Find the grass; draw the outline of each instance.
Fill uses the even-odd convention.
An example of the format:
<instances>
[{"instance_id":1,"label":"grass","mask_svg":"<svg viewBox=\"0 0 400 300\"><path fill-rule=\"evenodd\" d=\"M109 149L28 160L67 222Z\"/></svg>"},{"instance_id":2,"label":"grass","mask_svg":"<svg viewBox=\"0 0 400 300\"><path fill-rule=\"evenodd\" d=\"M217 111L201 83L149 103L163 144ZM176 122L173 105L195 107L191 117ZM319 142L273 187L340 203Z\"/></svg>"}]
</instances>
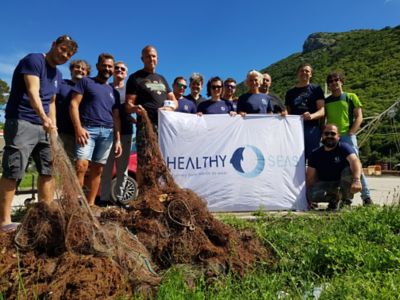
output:
<instances>
[{"instance_id":1,"label":"grass","mask_svg":"<svg viewBox=\"0 0 400 300\"><path fill-rule=\"evenodd\" d=\"M28 189L28 190L32 188L32 176L34 176L34 183L35 189L37 186L37 181L38 175L37 171L28 171L23 178L19 185L19 188L22 189Z\"/></svg>"},{"instance_id":2,"label":"grass","mask_svg":"<svg viewBox=\"0 0 400 300\"><path fill-rule=\"evenodd\" d=\"M277 260L277 264L272 269L262 265L242 278L230 274L218 279L205 279L199 270L185 266L175 266L163 274L163 281L155 299L222 299L349 299L400 299L400 206L381 207L375 206L355 208L334 213L314 213L281 215L258 212L256 221L249 222L230 216L225 216L223 221L237 228L252 227L266 246L271 248Z\"/></svg>"},{"instance_id":3,"label":"grass","mask_svg":"<svg viewBox=\"0 0 400 300\"><path fill-rule=\"evenodd\" d=\"M400 207L362 207L337 213L294 215L279 216L259 213L257 222L249 223L229 217L223 220L240 229L245 226L254 228L266 245L272 247L278 259L278 265L273 270L259 268L242 279L229 275L211 284L205 284L204 278L199 278L194 288L185 283L188 277L184 271L177 269L167 274L159 291L157 299L317 299L399 299L400 291Z\"/></svg>"}]
</instances>

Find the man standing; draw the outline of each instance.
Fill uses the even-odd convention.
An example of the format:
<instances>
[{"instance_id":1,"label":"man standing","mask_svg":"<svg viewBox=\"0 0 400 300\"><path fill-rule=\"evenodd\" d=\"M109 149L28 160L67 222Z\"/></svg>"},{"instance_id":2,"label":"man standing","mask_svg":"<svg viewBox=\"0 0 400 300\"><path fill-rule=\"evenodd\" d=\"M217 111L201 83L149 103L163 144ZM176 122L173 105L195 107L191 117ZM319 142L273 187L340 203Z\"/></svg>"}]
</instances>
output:
<instances>
[{"instance_id":1,"label":"man standing","mask_svg":"<svg viewBox=\"0 0 400 300\"><path fill-rule=\"evenodd\" d=\"M260 87L260 92L265 94L269 96L271 101L271 104L273 108L273 114L277 113L282 114L282 113L287 114L286 109L282 101L279 97L278 95L270 93L270 88L272 84L272 77L267 73L263 73L263 81Z\"/></svg>"},{"instance_id":2,"label":"man standing","mask_svg":"<svg viewBox=\"0 0 400 300\"><path fill-rule=\"evenodd\" d=\"M193 73L190 78L189 81L189 86L191 91L192 92L184 97L194 102L196 106L196 107L202 102L206 101L207 99L203 97L200 93L201 92L204 81L204 80L203 76L199 73Z\"/></svg>"},{"instance_id":3,"label":"man standing","mask_svg":"<svg viewBox=\"0 0 400 300\"><path fill-rule=\"evenodd\" d=\"M176 112L188 113L195 114L197 111L196 105L192 101L187 99L183 96L184 92L187 87L187 85L186 81L183 76L179 76L174 79L173 86L173 93L178 102L178 107L176 110Z\"/></svg>"},{"instance_id":4,"label":"man standing","mask_svg":"<svg viewBox=\"0 0 400 300\"><path fill-rule=\"evenodd\" d=\"M321 141L324 145L313 151L310 156L306 175L307 197L311 208L316 202L329 202L328 209L332 210L337 208L340 199L344 205L350 205L354 193L361 191L361 184L360 179L362 167L360 162L355 152L351 146L345 143L339 142L340 136L339 131L337 126L333 124L326 124L323 130Z\"/></svg>"},{"instance_id":5,"label":"man standing","mask_svg":"<svg viewBox=\"0 0 400 300\"><path fill-rule=\"evenodd\" d=\"M235 95L237 82L236 81L236 80L230 77L224 80L223 94L222 99L225 100L230 101L232 104L235 111L237 110L237 105L238 99Z\"/></svg>"},{"instance_id":6,"label":"man standing","mask_svg":"<svg viewBox=\"0 0 400 300\"><path fill-rule=\"evenodd\" d=\"M116 164L116 175L117 179L115 191L118 204L122 204L124 200L124 192L125 186L128 176L128 167L132 144L133 132L133 118L125 112L125 97L126 91L125 80L127 76L128 68L122 61L115 63L112 86L119 92L120 98L120 107L119 111L121 124L121 137L122 155L117 159L115 159L115 152L114 150L116 145L114 144L112 150L109 155L101 177L101 192L100 199L105 202L111 200L112 200L111 191L112 174L114 163Z\"/></svg>"},{"instance_id":7,"label":"man standing","mask_svg":"<svg viewBox=\"0 0 400 300\"><path fill-rule=\"evenodd\" d=\"M62 140L64 149L66 152L72 163L74 163L75 142L74 129L69 113L69 108L73 90L73 88L79 80L85 77L90 75L91 67L86 61L82 60L75 60L71 62L69 67L71 75L71 80L66 79L62 81L60 85L60 89L56 97L57 127L60 139Z\"/></svg>"},{"instance_id":8,"label":"man standing","mask_svg":"<svg viewBox=\"0 0 400 300\"><path fill-rule=\"evenodd\" d=\"M49 203L53 200L54 188L54 182L52 176L52 156L48 136L49 132L56 134L56 121L55 100L62 77L56 66L66 63L77 51L77 43L65 34L52 43L52 47L46 54L38 53L29 54L19 62L13 74L11 92L7 103L5 116L6 120L4 130L5 145L2 163L3 173L0 182L0 231L6 232L15 230L18 224L11 222L11 206L16 190L16 182L24 176L29 156L33 157L39 174L38 181L38 200Z\"/></svg>"},{"instance_id":9,"label":"man standing","mask_svg":"<svg viewBox=\"0 0 400 300\"><path fill-rule=\"evenodd\" d=\"M126 111L129 113L137 113L137 138L136 138L138 154L138 165L148 163L139 161L144 156L145 145L145 126L141 116L146 111L156 133L158 128L158 109L170 110L174 111L178 106L177 102L174 95L171 91L166 79L161 75L156 73L156 68L158 61L158 55L155 47L148 45L142 49L141 58L144 65L143 69L137 71L129 76L126 88ZM139 173L137 177L139 186L141 185Z\"/></svg>"},{"instance_id":10,"label":"man standing","mask_svg":"<svg viewBox=\"0 0 400 300\"><path fill-rule=\"evenodd\" d=\"M117 159L121 154L122 150L120 136L120 120L119 111L120 103L119 94L113 87L108 84L108 79L113 75L114 67L114 59L112 55L104 53L99 55L96 66L98 73L96 77L92 78L86 77L81 79L75 87L70 106L70 114L74 127L77 147L76 148L76 162L77 176L82 187L84 183L84 177L91 160L91 165L88 180L88 185L89 191L87 196L88 204L93 207L100 183L102 172L112 146L114 137L115 153Z\"/></svg>"},{"instance_id":11,"label":"man standing","mask_svg":"<svg viewBox=\"0 0 400 300\"><path fill-rule=\"evenodd\" d=\"M313 75L313 70L310 64L304 63L297 68L297 83L295 87L287 91L285 98L285 105L289 114L300 115L303 117L304 125L304 134L305 156L306 161L314 148L315 149L319 147L321 137L320 120L324 118L325 114L324 107L324 94L320 86L310 82Z\"/></svg>"},{"instance_id":12,"label":"man standing","mask_svg":"<svg viewBox=\"0 0 400 300\"><path fill-rule=\"evenodd\" d=\"M332 72L327 77L327 85L332 94L325 100L325 109L327 121L329 123L333 123L337 125L341 136L340 141L351 145L354 149L357 155L359 155L356 133L359 129L363 119L362 110L362 105L356 94L343 92L344 76L341 72ZM368 205L373 204L370 195L367 182L364 174L362 172L361 179L362 188L361 195L364 205Z\"/></svg>"}]
</instances>

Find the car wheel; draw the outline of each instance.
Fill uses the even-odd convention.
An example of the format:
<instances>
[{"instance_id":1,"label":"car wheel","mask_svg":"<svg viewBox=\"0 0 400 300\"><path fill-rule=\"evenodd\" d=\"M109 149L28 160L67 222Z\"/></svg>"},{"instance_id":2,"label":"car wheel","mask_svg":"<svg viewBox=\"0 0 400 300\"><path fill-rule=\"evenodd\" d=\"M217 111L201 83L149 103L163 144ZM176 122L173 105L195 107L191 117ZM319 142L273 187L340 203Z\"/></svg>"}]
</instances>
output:
<instances>
[{"instance_id":1,"label":"car wheel","mask_svg":"<svg viewBox=\"0 0 400 300\"><path fill-rule=\"evenodd\" d=\"M123 196L120 202L124 203L122 204L126 204L130 201L132 201L136 199L138 195L138 185L136 181L133 177L130 176L129 175L125 184ZM117 179L115 176L112 180L111 185L111 196L114 201L118 201L116 196L118 192L117 189Z\"/></svg>"}]
</instances>

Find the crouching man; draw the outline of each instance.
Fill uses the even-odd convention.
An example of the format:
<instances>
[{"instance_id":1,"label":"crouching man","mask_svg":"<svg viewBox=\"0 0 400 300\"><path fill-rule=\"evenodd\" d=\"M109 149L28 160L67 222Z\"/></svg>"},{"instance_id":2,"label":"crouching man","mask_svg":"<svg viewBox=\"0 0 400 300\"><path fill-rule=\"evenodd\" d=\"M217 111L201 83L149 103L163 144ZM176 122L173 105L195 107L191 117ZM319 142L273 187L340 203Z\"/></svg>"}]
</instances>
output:
<instances>
[{"instance_id":1,"label":"crouching man","mask_svg":"<svg viewBox=\"0 0 400 300\"><path fill-rule=\"evenodd\" d=\"M361 184L360 179L362 167L360 161L352 147L348 144L339 142L340 137L337 126L333 124L326 124L322 133L321 142L324 145L313 151L309 158L306 176L307 195L308 203L310 208L314 207L319 202L329 202L328 209L331 210L337 209L340 201L344 205L351 205L354 194L361 191Z\"/></svg>"}]
</instances>

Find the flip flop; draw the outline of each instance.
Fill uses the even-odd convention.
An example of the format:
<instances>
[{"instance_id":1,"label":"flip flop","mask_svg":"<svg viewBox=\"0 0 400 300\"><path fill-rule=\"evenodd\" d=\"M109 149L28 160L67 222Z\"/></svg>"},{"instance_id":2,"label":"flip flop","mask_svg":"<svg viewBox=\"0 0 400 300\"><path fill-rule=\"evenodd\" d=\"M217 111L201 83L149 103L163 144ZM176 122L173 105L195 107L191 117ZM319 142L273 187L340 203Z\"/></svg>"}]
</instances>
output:
<instances>
[{"instance_id":1,"label":"flip flop","mask_svg":"<svg viewBox=\"0 0 400 300\"><path fill-rule=\"evenodd\" d=\"M6 233L10 233L16 231L17 227L21 224L19 223L9 223L11 224L6 224L1 226L0 228L0 232Z\"/></svg>"}]
</instances>

